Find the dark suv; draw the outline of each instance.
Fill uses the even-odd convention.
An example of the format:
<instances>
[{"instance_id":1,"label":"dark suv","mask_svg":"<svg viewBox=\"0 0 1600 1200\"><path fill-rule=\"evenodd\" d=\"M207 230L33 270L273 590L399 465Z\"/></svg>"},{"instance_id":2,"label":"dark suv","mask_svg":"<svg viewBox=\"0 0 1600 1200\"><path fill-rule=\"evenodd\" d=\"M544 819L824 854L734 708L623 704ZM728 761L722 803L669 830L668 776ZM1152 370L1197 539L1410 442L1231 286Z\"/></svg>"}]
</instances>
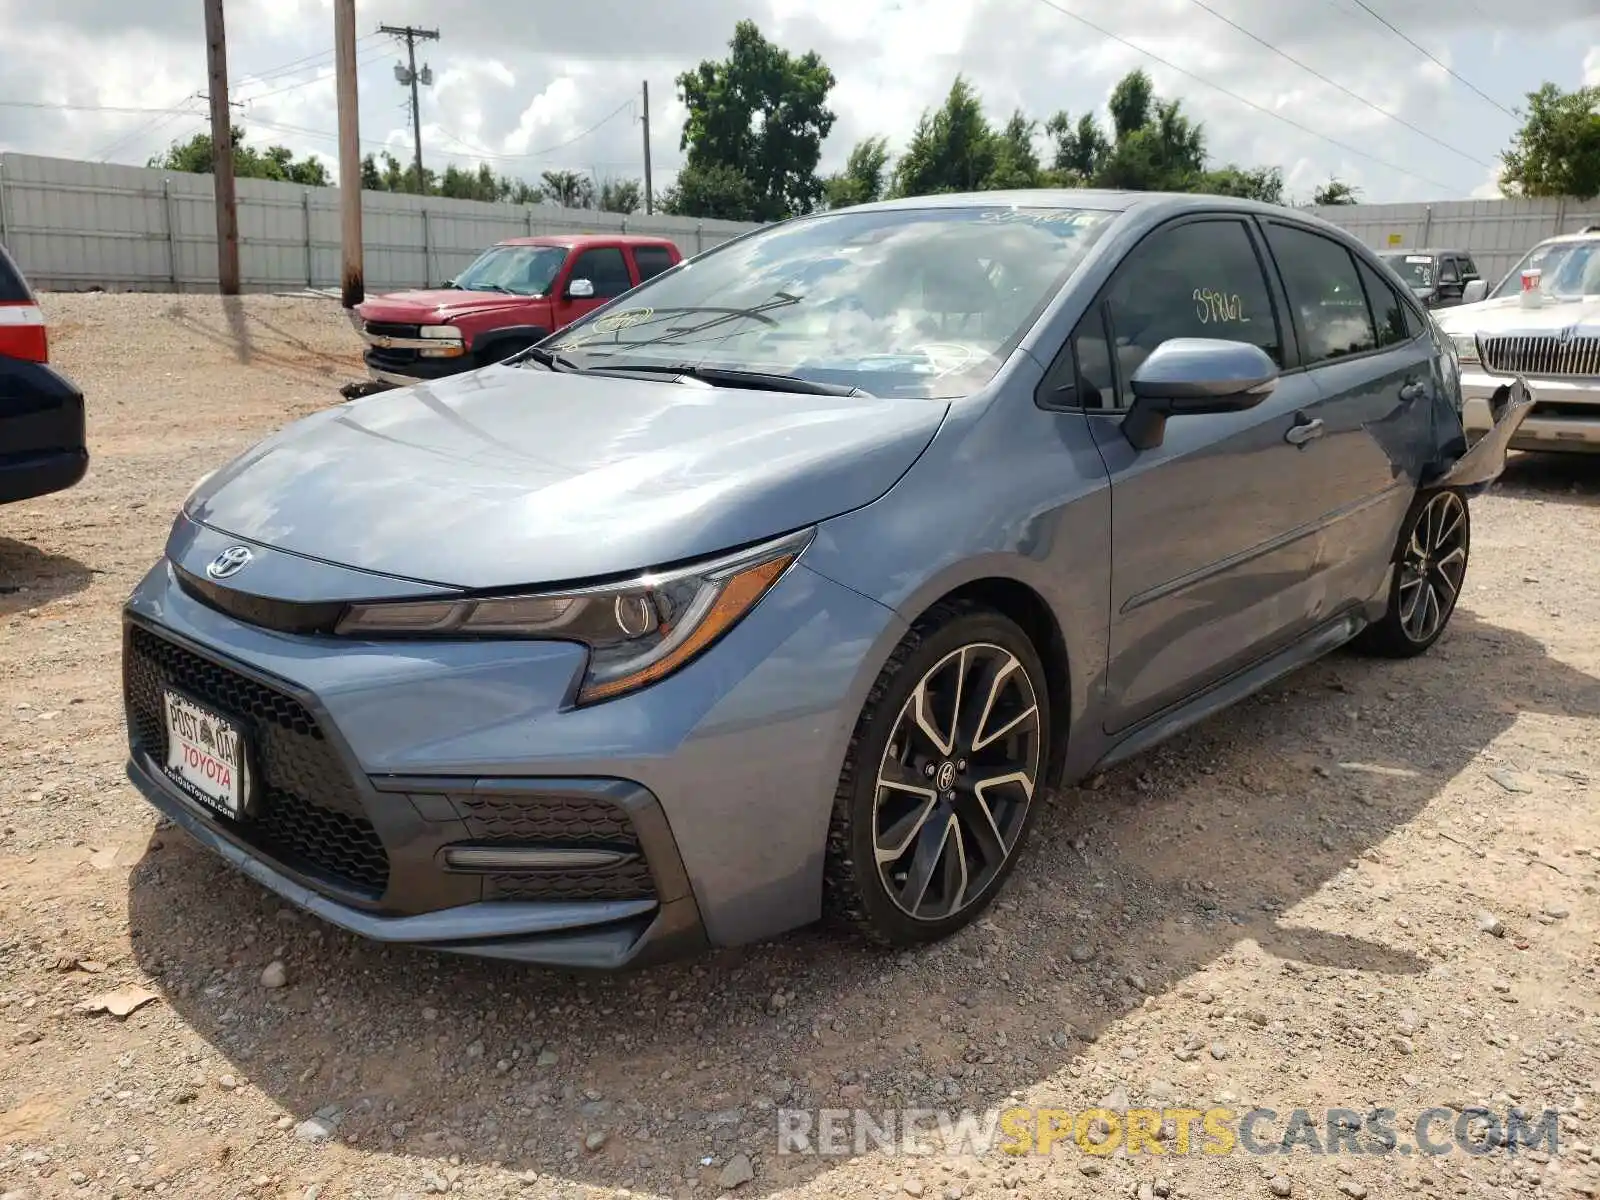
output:
<instances>
[{"instance_id":1,"label":"dark suv","mask_svg":"<svg viewBox=\"0 0 1600 1200\"><path fill-rule=\"evenodd\" d=\"M88 466L83 395L74 385L48 365L48 340L45 322L31 290L4 248L0 245L0 503L26 499L69 488L83 478Z\"/></svg>"},{"instance_id":2,"label":"dark suv","mask_svg":"<svg viewBox=\"0 0 1600 1200\"><path fill-rule=\"evenodd\" d=\"M1450 307L1463 303L1466 285L1482 278L1469 253L1463 250L1449 249L1422 249L1382 251L1379 256L1407 285L1418 300L1430 309Z\"/></svg>"}]
</instances>

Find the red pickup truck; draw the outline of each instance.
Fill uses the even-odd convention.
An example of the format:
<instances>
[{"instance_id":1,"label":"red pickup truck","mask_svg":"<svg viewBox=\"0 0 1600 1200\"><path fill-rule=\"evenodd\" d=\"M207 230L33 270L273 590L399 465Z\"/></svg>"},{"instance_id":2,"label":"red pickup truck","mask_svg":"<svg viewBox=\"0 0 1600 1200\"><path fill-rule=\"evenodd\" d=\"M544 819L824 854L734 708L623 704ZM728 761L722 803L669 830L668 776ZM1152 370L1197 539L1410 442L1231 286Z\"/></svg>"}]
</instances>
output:
<instances>
[{"instance_id":1,"label":"red pickup truck","mask_svg":"<svg viewBox=\"0 0 1600 1200\"><path fill-rule=\"evenodd\" d=\"M493 364L535 343L606 302L678 264L683 256L670 240L636 236L581 235L509 239L490 248L445 288L403 292L372 298L356 308L360 331L367 344L364 360L374 380L404 386Z\"/></svg>"}]
</instances>

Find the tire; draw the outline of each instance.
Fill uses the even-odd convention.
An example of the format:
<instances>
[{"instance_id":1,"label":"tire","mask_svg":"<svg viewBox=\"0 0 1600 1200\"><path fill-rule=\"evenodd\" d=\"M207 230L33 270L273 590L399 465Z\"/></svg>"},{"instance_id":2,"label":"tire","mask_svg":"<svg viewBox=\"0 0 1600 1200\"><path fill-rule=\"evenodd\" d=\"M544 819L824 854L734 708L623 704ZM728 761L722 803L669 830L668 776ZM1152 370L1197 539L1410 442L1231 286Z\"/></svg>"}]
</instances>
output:
<instances>
[{"instance_id":1,"label":"tire","mask_svg":"<svg viewBox=\"0 0 1600 1200\"><path fill-rule=\"evenodd\" d=\"M1470 510L1463 494L1451 488L1419 494L1407 515L1395 557L1396 575L1385 616L1362 633L1353 644L1359 651L1383 657L1402 659L1424 654L1442 635L1455 609L1466 574L1470 553Z\"/></svg>"},{"instance_id":2,"label":"tire","mask_svg":"<svg viewBox=\"0 0 1600 1200\"><path fill-rule=\"evenodd\" d=\"M924 616L895 650L873 686L857 722L835 796L824 867L824 915L833 924L848 927L881 944L896 947L932 942L961 929L988 907L1012 870L1033 822L1049 756L1051 721L1046 673L1034 645L1017 624L999 613L963 604L941 604ZM951 732L947 715L959 702L960 718ZM880 863L878 847L896 855Z\"/></svg>"}]
</instances>

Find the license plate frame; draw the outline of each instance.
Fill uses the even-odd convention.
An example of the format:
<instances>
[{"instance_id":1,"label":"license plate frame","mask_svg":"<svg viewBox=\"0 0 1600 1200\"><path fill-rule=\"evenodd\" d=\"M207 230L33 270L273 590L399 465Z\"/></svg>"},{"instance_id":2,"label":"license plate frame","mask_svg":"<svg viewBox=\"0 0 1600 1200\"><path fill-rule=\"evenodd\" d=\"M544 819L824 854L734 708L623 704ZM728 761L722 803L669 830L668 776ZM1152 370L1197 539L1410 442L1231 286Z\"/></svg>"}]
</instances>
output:
<instances>
[{"instance_id":1,"label":"license plate frame","mask_svg":"<svg viewBox=\"0 0 1600 1200\"><path fill-rule=\"evenodd\" d=\"M167 747L163 772L183 793L212 812L235 822L244 819L254 811L255 774L252 769L248 731L244 723L177 689L164 686L162 695Z\"/></svg>"}]
</instances>

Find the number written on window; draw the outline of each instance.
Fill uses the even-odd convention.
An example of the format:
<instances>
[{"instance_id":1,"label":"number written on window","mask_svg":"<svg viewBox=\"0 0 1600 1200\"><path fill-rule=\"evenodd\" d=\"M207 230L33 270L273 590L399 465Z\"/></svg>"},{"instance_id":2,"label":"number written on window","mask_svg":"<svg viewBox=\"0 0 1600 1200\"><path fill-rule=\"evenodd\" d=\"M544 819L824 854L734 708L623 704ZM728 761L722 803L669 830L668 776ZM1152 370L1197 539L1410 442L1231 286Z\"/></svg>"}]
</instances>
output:
<instances>
[{"instance_id":1,"label":"number written on window","mask_svg":"<svg viewBox=\"0 0 1600 1200\"><path fill-rule=\"evenodd\" d=\"M1196 288L1193 293L1198 319L1202 324L1244 321L1243 302L1238 292L1231 294L1207 288Z\"/></svg>"}]
</instances>

